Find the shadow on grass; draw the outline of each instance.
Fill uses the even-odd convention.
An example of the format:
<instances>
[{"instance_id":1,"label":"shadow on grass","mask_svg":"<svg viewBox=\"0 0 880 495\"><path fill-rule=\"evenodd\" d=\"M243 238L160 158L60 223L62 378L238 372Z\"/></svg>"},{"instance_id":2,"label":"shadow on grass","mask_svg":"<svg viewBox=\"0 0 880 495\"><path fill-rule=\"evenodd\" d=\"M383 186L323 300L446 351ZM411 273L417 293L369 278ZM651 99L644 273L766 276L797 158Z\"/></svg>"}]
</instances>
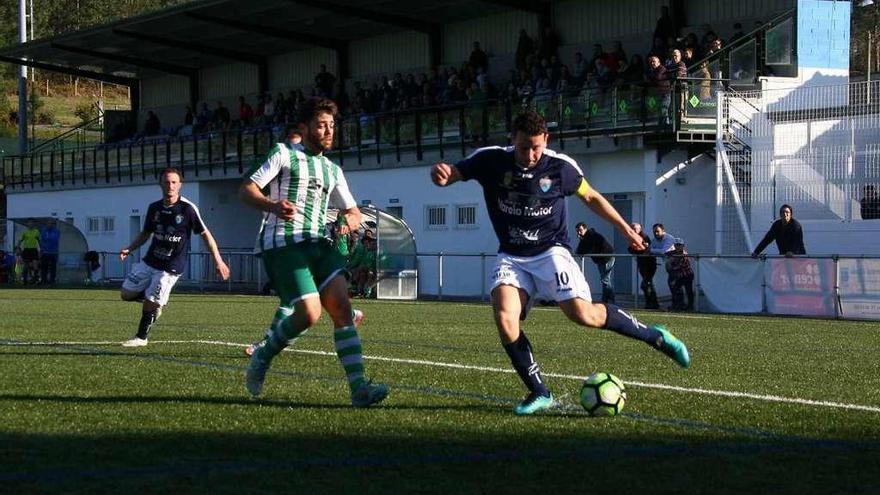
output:
<instances>
[{"instance_id":1,"label":"shadow on grass","mask_svg":"<svg viewBox=\"0 0 880 495\"><path fill-rule=\"evenodd\" d=\"M367 419L360 432L263 434L150 432L146 434L90 435L0 434L6 458L0 469L0 481L8 492L79 492L88 493L135 491L233 493L263 491L315 493L443 493L584 492L597 487L613 487L615 492L741 492L757 489L773 493L826 491L855 492L878 486L877 446L748 438L706 439L597 430L572 435L546 434L525 436L516 427L507 432L461 434L401 425L399 429L374 431Z\"/></svg>"}]
</instances>

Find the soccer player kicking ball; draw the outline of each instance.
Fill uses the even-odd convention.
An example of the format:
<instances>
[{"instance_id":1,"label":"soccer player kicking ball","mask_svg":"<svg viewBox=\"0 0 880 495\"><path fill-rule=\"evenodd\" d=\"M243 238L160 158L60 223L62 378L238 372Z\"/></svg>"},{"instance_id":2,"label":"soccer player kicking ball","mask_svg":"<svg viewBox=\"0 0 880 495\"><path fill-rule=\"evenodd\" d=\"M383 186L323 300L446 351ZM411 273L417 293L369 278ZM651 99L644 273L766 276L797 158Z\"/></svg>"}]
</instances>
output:
<instances>
[{"instance_id":1,"label":"soccer player kicking ball","mask_svg":"<svg viewBox=\"0 0 880 495\"><path fill-rule=\"evenodd\" d=\"M555 300L568 319L583 326L606 329L645 342L687 368L691 362L686 346L661 325L648 327L615 305L591 302L590 288L570 252L566 224L565 196L576 195L592 210L618 228L634 246L641 246L642 240L603 197L588 184L576 162L569 157L546 148L548 136L545 120L534 111L527 111L516 118L513 124L513 147L482 147L454 166L441 162L432 166L431 179L438 186L444 187L459 181L475 180L482 186L489 215L500 244L498 260L493 271L492 301L495 320L503 346L519 376L529 390L529 395L513 409L517 415L527 415L552 407L553 398L542 378L540 368L533 356L531 345L520 325L535 298Z\"/></svg>"},{"instance_id":2,"label":"soccer player kicking ball","mask_svg":"<svg viewBox=\"0 0 880 495\"><path fill-rule=\"evenodd\" d=\"M272 359L294 340L318 321L324 307L333 321L336 352L347 376L354 407L366 407L381 401L388 395L388 388L382 384L374 384L365 379L361 342L353 318L345 272L346 260L325 236L328 203L332 201L345 219L345 225L339 227L346 233L359 227L362 217L340 168L323 155L333 144L337 107L331 99L315 98L303 103L296 119L303 137L302 150L280 142L270 151L266 159L247 172L239 191L239 198L246 204L265 212L258 238L257 252L261 252L265 268L280 299L266 342L253 351L246 374L246 388L254 396L260 395ZM260 191L271 184L268 197Z\"/></svg>"}]
</instances>

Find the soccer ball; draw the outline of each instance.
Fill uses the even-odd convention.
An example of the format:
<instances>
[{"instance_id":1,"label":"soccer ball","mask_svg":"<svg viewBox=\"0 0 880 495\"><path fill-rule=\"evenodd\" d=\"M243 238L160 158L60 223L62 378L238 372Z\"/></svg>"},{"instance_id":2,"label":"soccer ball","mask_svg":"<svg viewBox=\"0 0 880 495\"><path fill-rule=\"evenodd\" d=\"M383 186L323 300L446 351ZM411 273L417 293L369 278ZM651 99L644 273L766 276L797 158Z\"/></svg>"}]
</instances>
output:
<instances>
[{"instance_id":1,"label":"soccer ball","mask_svg":"<svg viewBox=\"0 0 880 495\"><path fill-rule=\"evenodd\" d=\"M611 416L619 414L623 408L626 400L626 395L623 382L615 376L609 373L600 372L592 375L584 381L580 394L580 403L591 416Z\"/></svg>"}]
</instances>

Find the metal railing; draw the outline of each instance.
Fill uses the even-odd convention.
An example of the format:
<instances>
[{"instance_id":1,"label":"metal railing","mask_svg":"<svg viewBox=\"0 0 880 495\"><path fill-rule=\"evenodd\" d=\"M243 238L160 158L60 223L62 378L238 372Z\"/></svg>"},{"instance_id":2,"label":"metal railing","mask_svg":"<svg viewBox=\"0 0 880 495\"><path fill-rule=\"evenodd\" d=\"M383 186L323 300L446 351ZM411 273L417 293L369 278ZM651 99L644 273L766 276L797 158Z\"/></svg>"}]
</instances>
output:
<instances>
[{"instance_id":1,"label":"metal railing","mask_svg":"<svg viewBox=\"0 0 880 495\"><path fill-rule=\"evenodd\" d=\"M705 255L692 253L687 255L694 273L694 311L702 312L772 314L854 319L880 320L880 256L760 256L756 260L747 255ZM492 270L497 255L493 253L456 254L438 252L434 253L417 253L418 295L421 300L488 300ZM179 285L200 290L247 293L261 293L267 279L260 260L250 252L221 251L231 273L229 281L221 281L215 273L210 253L190 253L187 271L181 276ZM640 289L642 281L636 262L638 256L626 253L610 255L617 258L614 271L622 271L627 290L616 290L617 302L622 307L637 308L643 305ZM91 275L94 282L119 283L136 259L119 262L118 253L100 253L101 268ZM653 284L662 301L669 301L670 287L664 263L666 257L660 256ZM595 265L586 255L577 259L598 300L601 290Z\"/></svg>"},{"instance_id":2,"label":"metal railing","mask_svg":"<svg viewBox=\"0 0 880 495\"><path fill-rule=\"evenodd\" d=\"M556 145L564 151L567 141L594 135L612 135L655 132L668 126L667 96L641 84L619 84L601 88L588 88L569 95L535 96L523 102L497 101L343 117L337 127L337 148L332 155L340 165L381 166L385 161L400 162L405 158L420 161L427 150L436 150L442 160L448 154L466 155L470 148L490 143L507 142L512 119L521 108L532 108L542 114L551 125ZM8 189L101 185L154 180L165 167L178 167L186 177L205 177L239 175L280 140L281 126L236 129L172 137L163 136L113 143L46 151L3 157L0 179Z\"/></svg>"}]
</instances>

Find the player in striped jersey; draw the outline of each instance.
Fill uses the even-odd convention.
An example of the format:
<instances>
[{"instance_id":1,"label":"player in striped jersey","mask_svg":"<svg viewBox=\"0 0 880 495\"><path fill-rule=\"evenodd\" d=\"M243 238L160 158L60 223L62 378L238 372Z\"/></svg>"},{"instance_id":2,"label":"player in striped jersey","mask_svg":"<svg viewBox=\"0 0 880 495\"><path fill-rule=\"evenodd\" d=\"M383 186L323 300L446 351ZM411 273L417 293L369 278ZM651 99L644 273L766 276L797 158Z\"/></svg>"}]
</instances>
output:
<instances>
[{"instance_id":1,"label":"player in striped jersey","mask_svg":"<svg viewBox=\"0 0 880 495\"><path fill-rule=\"evenodd\" d=\"M334 341L337 354L347 376L353 406L366 407L379 402L387 396L388 390L384 384L374 384L365 379L361 343L354 323L349 299L344 257L334 248L325 235L328 205L332 202L346 221L341 233L357 230L361 221L361 214L349 190L341 168L323 154L332 148L337 108L332 100L320 98L309 100L300 108L297 120L303 139L301 148L280 142L270 151L265 160L249 169L239 190L240 199L246 204L264 212L256 249L261 255L267 272L280 299L280 306L273 320L266 343L253 352L247 371L246 388L254 397L259 395L272 360L284 348L318 321L324 307L334 323ZM269 195L262 194L265 187Z\"/></svg>"}]
</instances>

